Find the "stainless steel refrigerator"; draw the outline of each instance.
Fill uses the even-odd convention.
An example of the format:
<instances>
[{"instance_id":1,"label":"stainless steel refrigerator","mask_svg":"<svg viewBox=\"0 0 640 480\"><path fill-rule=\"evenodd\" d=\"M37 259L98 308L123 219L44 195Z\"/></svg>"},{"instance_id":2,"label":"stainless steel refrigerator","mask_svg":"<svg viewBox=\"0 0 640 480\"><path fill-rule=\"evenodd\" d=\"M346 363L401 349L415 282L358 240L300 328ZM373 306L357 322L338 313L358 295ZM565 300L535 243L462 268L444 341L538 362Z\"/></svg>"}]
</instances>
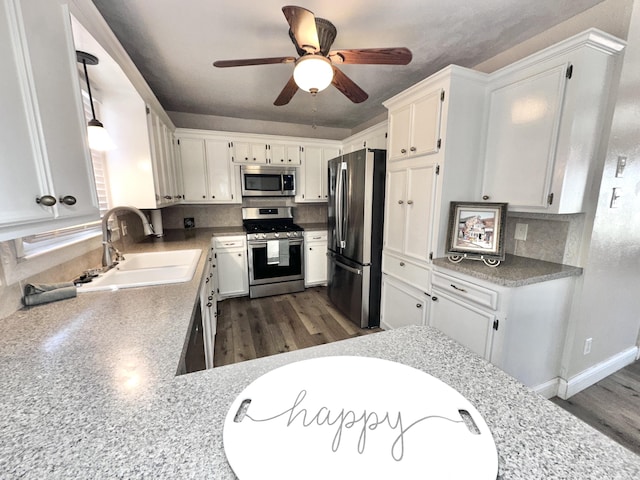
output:
<instances>
[{"instance_id":1,"label":"stainless steel refrigerator","mask_svg":"<svg viewBox=\"0 0 640 480\"><path fill-rule=\"evenodd\" d=\"M328 188L328 295L334 305L352 321L363 328L378 327L380 320L380 301L386 158L386 150L365 149L343 155L328 162L329 177Z\"/></svg>"}]
</instances>

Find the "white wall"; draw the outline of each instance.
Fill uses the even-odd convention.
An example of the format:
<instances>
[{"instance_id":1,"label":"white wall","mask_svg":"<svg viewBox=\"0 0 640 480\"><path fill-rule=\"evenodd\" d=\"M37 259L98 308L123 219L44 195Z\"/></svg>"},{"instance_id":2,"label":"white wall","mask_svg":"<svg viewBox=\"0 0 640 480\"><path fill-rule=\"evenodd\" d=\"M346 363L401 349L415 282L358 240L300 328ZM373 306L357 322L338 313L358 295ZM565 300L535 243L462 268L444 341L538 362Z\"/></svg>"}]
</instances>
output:
<instances>
[{"instance_id":1,"label":"white wall","mask_svg":"<svg viewBox=\"0 0 640 480\"><path fill-rule=\"evenodd\" d=\"M640 198L640 0L634 0L632 13L618 92L593 223L593 230L588 239L588 253L582 278L580 302L574 307L565 357L566 379L571 378L637 345L640 328ZM622 196L618 208L610 208L612 188L622 188ZM615 177L618 156L627 156L627 166L622 177ZM586 338L593 338L591 354L583 355Z\"/></svg>"}]
</instances>

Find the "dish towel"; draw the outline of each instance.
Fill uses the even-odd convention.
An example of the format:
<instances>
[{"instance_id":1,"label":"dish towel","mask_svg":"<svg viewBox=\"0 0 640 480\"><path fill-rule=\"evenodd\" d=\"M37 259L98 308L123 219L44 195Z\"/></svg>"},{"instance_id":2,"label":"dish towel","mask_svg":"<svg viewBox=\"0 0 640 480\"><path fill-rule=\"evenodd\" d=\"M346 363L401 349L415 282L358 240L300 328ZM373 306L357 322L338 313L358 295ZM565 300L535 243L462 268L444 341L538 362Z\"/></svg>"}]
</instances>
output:
<instances>
[{"instance_id":1,"label":"dish towel","mask_svg":"<svg viewBox=\"0 0 640 480\"><path fill-rule=\"evenodd\" d=\"M290 266L289 245L289 239L280 239L279 242L279 262L278 262L280 266Z\"/></svg>"},{"instance_id":2,"label":"dish towel","mask_svg":"<svg viewBox=\"0 0 640 480\"><path fill-rule=\"evenodd\" d=\"M69 298L76 297L77 293L76 286L71 282L66 283L48 284L27 284L24 289L23 305L28 306L32 306L57 301Z\"/></svg>"},{"instance_id":3,"label":"dish towel","mask_svg":"<svg viewBox=\"0 0 640 480\"><path fill-rule=\"evenodd\" d=\"M275 265L279 264L280 260L280 240L267 240L267 265Z\"/></svg>"}]
</instances>

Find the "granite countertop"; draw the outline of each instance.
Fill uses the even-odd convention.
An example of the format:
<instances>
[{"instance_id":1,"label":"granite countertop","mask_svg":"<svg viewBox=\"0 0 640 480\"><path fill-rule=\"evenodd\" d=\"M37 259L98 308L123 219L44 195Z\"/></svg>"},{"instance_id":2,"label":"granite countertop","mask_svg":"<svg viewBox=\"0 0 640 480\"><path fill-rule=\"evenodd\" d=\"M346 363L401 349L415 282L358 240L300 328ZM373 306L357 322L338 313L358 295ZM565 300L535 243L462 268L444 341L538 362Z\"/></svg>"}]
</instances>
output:
<instances>
[{"instance_id":1,"label":"granite countertop","mask_svg":"<svg viewBox=\"0 0 640 480\"><path fill-rule=\"evenodd\" d=\"M176 377L205 260L204 254L193 281L178 284L82 294L75 298L21 310L0 322L0 374L3 380L0 395L0 478L213 478L220 480L235 478L225 458L222 440L223 423L230 404L249 383L274 368L297 360L332 355L356 355L377 357L406 364L437 377L464 395L480 412L491 429L498 450L500 479L633 479L640 477L640 458L535 393L495 367L430 327L408 327ZM176 232L139 244L138 249L143 250L207 247L212 231Z\"/></svg>"},{"instance_id":2,"label":"granite countertop","mask_svg":"<svg viewBox=\"0 0 640 480\"><path fill-rule=\"evenodd\" d=\"M460 263L454 263L443 257L434 259L433 263L437 270L446 269L464 274L502 286L517 287L572 276L582 275L582 268L578 267L507 254L504 261L498 267L489 267L481 261L463 259Z\"/></svg>"},{"instance_id":3,"label":"granite countertop","mask_svg":"<svg viewBox=\"0 0 640 480\"><path fill-rule=\"evenodd\" d=\"M328 227L326 223L324 222L317 222L315 223L297 223L306 231L326 231Z\"/></svg>"}]
</instances>

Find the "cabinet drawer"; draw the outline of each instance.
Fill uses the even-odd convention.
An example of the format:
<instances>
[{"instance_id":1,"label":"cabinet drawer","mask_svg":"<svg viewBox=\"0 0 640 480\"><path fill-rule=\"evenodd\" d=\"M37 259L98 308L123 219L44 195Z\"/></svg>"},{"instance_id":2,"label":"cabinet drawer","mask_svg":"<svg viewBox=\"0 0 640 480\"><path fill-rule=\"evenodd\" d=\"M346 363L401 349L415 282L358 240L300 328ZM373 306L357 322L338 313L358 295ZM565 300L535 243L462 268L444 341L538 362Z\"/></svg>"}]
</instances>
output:
<instances>
[{"instance_id":1,"label":"cabinet drawer","mask_svg":"<svg viewBox=\"0 0 640 480\"><path fill-rule=\"evenodd\" d=\"M213 239L214 249L218 250L222 249L237 248L246 248L246 237L242 236L230 236L226 237L214 237Z\"/></svg>"},{"instance_id":2,"label":"cabinet drawer","mask_svg":"<svg viewBox=\"0 0 640 480\"><path fill-rule=\"evenodd\" d=\"M446 292L455 297L495 310L498 303L498 292L439 272L434 272L432 278L432 286Z\"/></svg>"},{"instance_id":3,"label":"cabinet drawer","mask_svg":"<svg viewBox=\"0 0 640 480\"><path fill-rule=\"evenodd\" d=\"M328 235L326 231L311 231L309 232L305 232L304 234L304 238L306 242L326 242L328 238Z\"/></svg>"},{"instance_id":4,"label":"cabinet drawer","mask_svg":"<svg viewBox=\"0 0 640 480\"><path fill-rule=\"evenodd\" d=\"M382 267L383 272L395 277L415 287L424 292L429 292L429 278L430 272L427 268L416 265L405 260L394 256L383 254Z\"/></svg>"}]
</instances>

